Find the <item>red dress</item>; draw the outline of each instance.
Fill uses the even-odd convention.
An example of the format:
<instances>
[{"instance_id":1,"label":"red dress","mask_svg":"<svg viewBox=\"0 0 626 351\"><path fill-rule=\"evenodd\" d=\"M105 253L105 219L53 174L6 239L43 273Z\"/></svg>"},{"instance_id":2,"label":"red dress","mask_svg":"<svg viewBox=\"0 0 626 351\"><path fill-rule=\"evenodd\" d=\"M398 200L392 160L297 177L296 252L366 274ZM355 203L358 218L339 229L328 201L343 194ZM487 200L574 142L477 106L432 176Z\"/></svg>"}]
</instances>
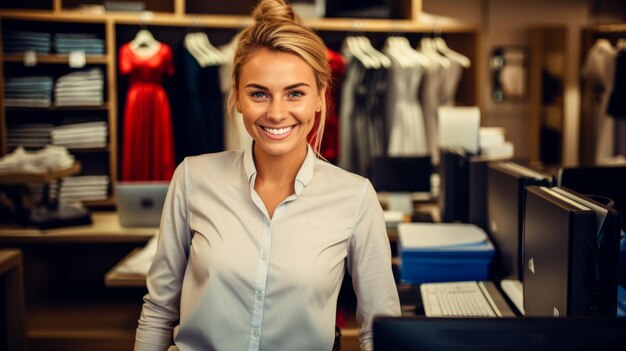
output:
<instances>
[{"instance_id":1,"label":"red dress","mask_svg":"<svg viewBox=\"0 0 626 351\"><path fill-rule=\"evenodd\" d=\"M331 163L336 164L339 152L339 106L341 91L341 87L345 73L346 65L344 57L339 53L330 49L326 50L329 65L331 69L331 80L326 92L326 102L327 108L324 132L322 142L320 146L320 152L323 157ZM313 145L316 137L314 132L317 128L319 122L316 120L313 128L308 136L309 143Z\"/></svg>"},{"instance_id":2,"label":"red dress","mask_svg":"<svg viewBox=\"0 0 626 351\"><path fill-rule=\"evenodd\" d=\"M120 73L124 75L129 74L129 86L124 113L123 131L122 180L171 180L175 166L174 145L170 106L167 95L161 84L163 74L173 75L174 71L172 50L168 45L161 43L159 49L154 55L147 57L142 57L135 54L128 43L120 47L119 60Z\"/></svg>"}]
</instances>

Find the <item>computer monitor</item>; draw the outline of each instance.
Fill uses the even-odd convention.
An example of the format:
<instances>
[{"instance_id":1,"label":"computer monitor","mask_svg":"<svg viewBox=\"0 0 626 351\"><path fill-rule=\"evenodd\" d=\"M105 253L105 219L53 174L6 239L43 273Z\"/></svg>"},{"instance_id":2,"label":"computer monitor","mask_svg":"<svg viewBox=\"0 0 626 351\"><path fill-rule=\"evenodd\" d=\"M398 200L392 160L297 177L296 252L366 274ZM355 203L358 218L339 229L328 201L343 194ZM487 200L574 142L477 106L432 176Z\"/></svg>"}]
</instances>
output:
<instances>
[{"instance_id":1,"label":"computer monitor","mask_svg":"<svg viewBox=\"0 0 626 351\"><path fill-rule=\"evenodd\" d=\"M531 185L541 185L548 186L552 185L552 176L547 173L535 170L513 162L499 162L488 164L488 183L487 187L488 207L488 233L496 248L496 254L492 268L492 276L495 280L506 279L517 280L523 283L523 271L522 267L523 251L522 229L525 195L525 187Z\"/></svg>"},{"instance_id":2,"label":"computer monitor","mask_svg":"<svg viewBox=\"0 0 626 351\"><path fill-rule=\"evenodd\" d=\"M374 351L402 350L407 351L467 351L500 350L514 351L595 350L623 350L626 327L626 318L535 318L531 317L511 318L437 318L415 317L378 317L373 320Z\"/></svg>"},{"instance_id":3,"label":"computer monitor","mask_svg":"<svg viewBox=\"0 0 626 351\"><path fill-rule=\"evenodd\" d=\"M430 193L431 189L431 181L432 165L430 156L417 156L415 157L377 157L373 159L372 178L372 183L377 192L425 192Z\"/></svg>"},{"instance_id":4,"label":"computer monitor","mask_svg":"<svg viewBox=\"0 0 626 351\"><path fill-rule=\"evenodd\" d=\"M438 123L438 148L457 147L461 147L469 153L474 154L478 154L480 150L479 134L480 128L480 111L478 107L474 106L440 106L437 111Z\"/></svg>"},{"instance_id":5,"label":"computer monitor","mask_svg":"<svg viewBox=\"0 0 626 351\"><path fill-rule=\"evenodd\" d=\"M457 222L468 223L468 189L469 185L468 168L470 154L461 147L448 147L446 148L441 148L441 154L439 167L440 183L438 202L439 209L442 222Z\"/></svg>"},{"instance_id":6,"label":"computer monitor","mask_svg":"<svg viewBox=\"0 0 626 351\"><path fill-rule=\"evenodd\" d=\"M139 182L129 181L127 182L118 182L115 187L116 193L118 214L121 226L126 227L159 227L160 221L165 199L168 189L169 183L158 181L152 182L148 181L144 182Z\"/></svg>"},{"instance_id":7,"label":"computer monitor","mask_svg":"<svg viewBox=\"0 0 626 351\"><path fill-rule=\"evenodd\" d=\"M626 213L626 187L625 183L626 177L626 166L596 166L592 167L564 167L559 170L557 185L569 188L579 193L589 195L597 195L607 197L614 201L614 207L622 213ZM622 217L622 228L626 229L626 218Z\"/></svg>"},{"instance_id":8,"label":"computer monitor","mask_svg":"<svg viewBox=\"0 0 626 351\"><path fill-rule=\"evenodd\" d=\"M600 316L615 317L617 305L617 278L621 213L611 208L566 188L529 186L527 190L524 217L524 308L526 316L547 317L559 317Z\"/></svg>"},{"instance_id":9,"label":"computer monitor","mask_svg":"<svg viewBox=\"0 0 626 351\"><path fill-rule=\"evenodd\" d=\"M507 161L507 158L486 156L470 156L468 166L468 177L469 181L468 190L468 222L478 226L488 232L488 212L487 183L488 178L487 173L489 164L493 162L498 162Z\"/></svg>"}]
</instances>

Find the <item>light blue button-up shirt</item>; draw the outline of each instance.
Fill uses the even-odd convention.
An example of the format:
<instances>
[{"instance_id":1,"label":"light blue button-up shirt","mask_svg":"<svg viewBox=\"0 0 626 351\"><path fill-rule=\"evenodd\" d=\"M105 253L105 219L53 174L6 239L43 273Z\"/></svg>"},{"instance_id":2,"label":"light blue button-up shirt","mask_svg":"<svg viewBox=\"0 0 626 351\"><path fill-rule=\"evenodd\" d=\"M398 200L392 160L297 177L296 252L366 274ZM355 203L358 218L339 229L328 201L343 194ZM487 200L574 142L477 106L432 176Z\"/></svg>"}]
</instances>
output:
<instances>
[{"instance_id":1,"label":"light blue button-up shirt","mask_svg":"<svg viewBox=\"0 0 626 351\"><path fill-rule=\"evenodd\" d=\"M187 158L177 169L172 180L163 211L157 252L148 275L148 290L137 330L135 350L167 350L173 338L179 350L274 350L331 350L333 345L337 298L346 268L350 271L357 300L357 320L360 324L359 336L364 350L372 349L371 321L377 315L400 316L398 296L391 269L391 254L382 211L375 192L369 181L316 158L311 147L296 177L294 192L279 205L271 218L254 188L256 173L251 147L243 151L230 151Z\"/></svg>"}]
</instances>

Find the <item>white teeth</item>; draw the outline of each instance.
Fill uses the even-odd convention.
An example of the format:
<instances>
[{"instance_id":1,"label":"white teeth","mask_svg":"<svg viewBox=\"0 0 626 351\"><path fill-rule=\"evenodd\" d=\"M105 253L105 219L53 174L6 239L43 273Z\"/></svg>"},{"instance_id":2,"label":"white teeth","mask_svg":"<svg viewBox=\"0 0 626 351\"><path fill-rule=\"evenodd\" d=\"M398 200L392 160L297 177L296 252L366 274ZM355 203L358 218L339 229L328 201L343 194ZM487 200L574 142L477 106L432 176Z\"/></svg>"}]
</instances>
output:
<instances>
[{"instance_id":1,"label":"white teeth","mask_svg":"<svg viewBox=\"0 0 626 351\"><path fill-rule=\"evenodd\" d=\"M276 135L281 135L290 132L293 128L292 126L284 128L276 129L271 128L263 127L264 130L271 134Z\"/></svg>"}]
</instances>

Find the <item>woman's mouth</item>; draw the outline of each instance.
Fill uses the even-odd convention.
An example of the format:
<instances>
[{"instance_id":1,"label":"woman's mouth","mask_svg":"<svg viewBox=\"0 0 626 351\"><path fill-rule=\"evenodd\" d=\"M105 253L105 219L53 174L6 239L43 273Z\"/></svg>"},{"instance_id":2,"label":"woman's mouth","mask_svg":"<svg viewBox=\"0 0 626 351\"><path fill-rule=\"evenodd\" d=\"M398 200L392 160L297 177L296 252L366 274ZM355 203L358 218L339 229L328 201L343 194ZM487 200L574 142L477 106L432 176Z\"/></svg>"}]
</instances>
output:
<instances>
[{"instance_id":1,"label":"woman's mouth","mask_svg":"<svg viewBox=\"0 0 626 351\"><path fill-rule=\"evenodd\" d=\"M297 125L292 125L294 126L290 126L281 128L273 128L262 126L261 127L265 132L265 134L269 137L273 139L281 139L287 137L290 133L295 127Z\"/></svg>"}]
</instances>

